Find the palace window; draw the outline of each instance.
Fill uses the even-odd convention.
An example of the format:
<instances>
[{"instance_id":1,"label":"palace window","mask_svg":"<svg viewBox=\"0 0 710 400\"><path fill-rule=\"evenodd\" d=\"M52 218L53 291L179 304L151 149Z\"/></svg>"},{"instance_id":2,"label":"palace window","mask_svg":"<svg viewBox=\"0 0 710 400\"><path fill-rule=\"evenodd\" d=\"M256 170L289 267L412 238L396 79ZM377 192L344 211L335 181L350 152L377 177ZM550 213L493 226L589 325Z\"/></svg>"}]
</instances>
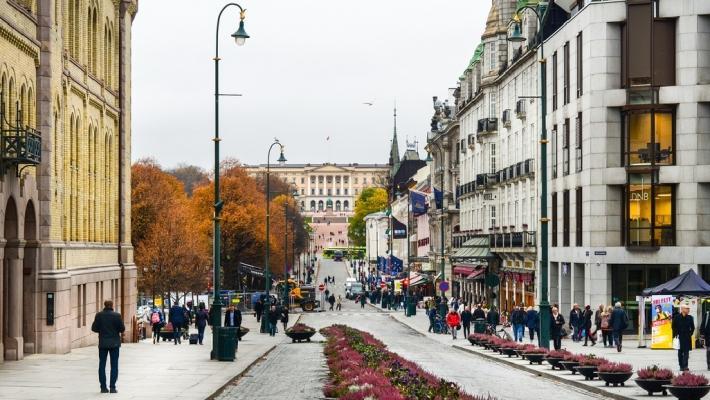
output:
<instances>
[{"instance_id":1,"label":"palace window","mask_svg":"<svg viewBox=\"0 0 710 400\"><path fill-rule=\"evenodd\" d=\"M671 184L657 184L657 174L645 173L629 174L626 192L626 216L625 220L626 230L626 247L648 247L671 246L675 245L674 202L674 188Z\"/></svg>"},{"instance_id":2,"label":"palace window","mask_svg":"<svg viewBox=\"0 0 710 400\"><path fill-rule=\"evenodd\" d=\"M630 111L624 114L624 153L626 166L641 166L670 165L674 164L675 123L674 112L670 109L648 109Z\"/></svg>"}]
</instances>

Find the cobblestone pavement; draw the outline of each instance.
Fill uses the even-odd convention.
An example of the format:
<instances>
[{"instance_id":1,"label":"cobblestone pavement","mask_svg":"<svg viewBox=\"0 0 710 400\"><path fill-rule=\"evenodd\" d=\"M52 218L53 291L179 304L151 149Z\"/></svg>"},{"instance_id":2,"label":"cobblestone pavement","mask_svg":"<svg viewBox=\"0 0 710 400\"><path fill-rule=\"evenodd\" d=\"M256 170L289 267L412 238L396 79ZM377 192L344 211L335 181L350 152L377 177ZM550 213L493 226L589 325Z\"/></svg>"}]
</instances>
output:
<instances>
[{"instance_id":1,"label":"cobblestone pavement","mask_svg":"<svg viewBox=\"0 0 710 400\"><path fill-rule=\"evenodd\" d=\"M525 400L555 397L567 400L604 398L558 382L538 377L536 374L517 370L498 362L485 360L478 356L461 351L424 335L390 317L391 312L385 312L375 307L367 306L364 310L356 303L344 299L344 282L348 273L344 264L324 260L321 266L320 276L330 275L335 276L336 284L329 285L330 290L343 296L343 307L341 311L304 314L301 321L318 329L333 324L344 324L369 332L388 346L390 350L412 361L416 362L423 368L442 378L458 383L463 389L472 394L490 394L500 399L516 399Z\"/></svg>"},{"instance_id":2,"label":"cobblestone pavement","mask_svg":"<svg viewBox=\"0 0 710 400\"><path fill-rule=\"evenodd\" d=\"M314 342L306 343L288 343L280 344L261 361L254 365L236 382L227 386L224 390L216 399L221 400L283 399L323 399L322 390L327 371L322 344Z\"/></svg>"}]
</instances>

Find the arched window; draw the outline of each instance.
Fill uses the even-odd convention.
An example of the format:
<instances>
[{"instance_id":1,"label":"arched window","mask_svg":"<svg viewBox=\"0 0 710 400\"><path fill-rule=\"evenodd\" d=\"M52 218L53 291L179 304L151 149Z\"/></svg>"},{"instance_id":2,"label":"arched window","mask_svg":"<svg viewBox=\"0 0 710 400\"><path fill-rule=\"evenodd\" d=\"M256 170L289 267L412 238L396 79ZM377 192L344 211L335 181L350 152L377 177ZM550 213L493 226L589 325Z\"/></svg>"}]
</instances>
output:
<instances>
[{"instance_id":1,"label":"arched window","mask_svg":"<svg viewBox=\"0 0 710 400\"><path fill-rule=\"evenodd\" d=\"M36 128L36 106L35 102L34 95L32 88L29 88L27 98L28 103L27 108L27 124L32 128Z\"/></svg>"},{"instance_id":2,"label":"arched window","mask_svg":"<svg viewBox=\"0 0 710 400\"><path fill-rule=\"evenodd\" d=\"M9 113L9 102L8 98L9 94L8 89L7 77L4 72L0 78L0 82L2 93L0 93L0 99L2 107L1 111L2 115L2 120L0 121L0 125L3 129L7 127L6 122L9 116L8 111Z\"/></svg>"},{"instance_id":3,"label":"arched window","mask_svg":"<svg viewBox=\"0 0 710 400\"><path fill-rule=\"evenodd\" d=\"M312 212L316 211L316 204L315 200L312 200L310 203L310 208Z\"/></svg>"},{"instance_id":4,"label":"arched window","mask_svg":"<svg viewBox=\"0 0 710 400\"><path fill-rule=\"evenodd\" d=\"M27 115L28 116L27 110L28 106L27 97L27 90L25 84L22 84L20 89L19 108L19 121L21 121L17 124L21 127L24 127L28 125Z\"/></svg>"},{"instance_id":5,"label":"arched window","mask_svg":"<svg viewBox=\"0 0 710 400\"><path fill-rule=\"evenodd\" d=\"M335 210L337 211L341 211L341 204L340 200L337 200L335 206Z\"/></svg>"},{"instance_id":6,"label":"arched window","mask_svg":"<svg viewBox=\"0 0 710 400\"><path fill-rule=\"evenodd\" d=\"M10 124L14 126L18 122L16 121L17 115L16 116L17 109L17 99L15 83L14 79L10 78L8 94L9 105L8 106L9 109L7 119Z\"/></svg>"},{"instance_id":7,"label":"arched window","mask_svg":"<svg viewBox=\"0 0 710 400\"><path fill-rule=\"evenodd\" d=\"M318 203L318 211L323 211L324 204L322 200L321 199Z\"/></svg>"},{"instance_id":8,"label":"arched window","mask_svg":"<svg viewBox=\"0 0 710 400\"><path fill-rule=\"evenodd\" d=\"M345 200L343 204L344 211L349 211L349 201L347 200Z\"/></svg>"}]
</instances>

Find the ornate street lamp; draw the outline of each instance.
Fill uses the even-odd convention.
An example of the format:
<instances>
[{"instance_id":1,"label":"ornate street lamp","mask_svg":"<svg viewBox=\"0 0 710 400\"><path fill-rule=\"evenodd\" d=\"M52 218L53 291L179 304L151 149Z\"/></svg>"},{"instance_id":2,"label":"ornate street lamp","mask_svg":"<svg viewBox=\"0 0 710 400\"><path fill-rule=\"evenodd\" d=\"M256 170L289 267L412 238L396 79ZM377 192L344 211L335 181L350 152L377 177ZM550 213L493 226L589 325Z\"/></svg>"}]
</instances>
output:
<instances>
[{"instance_id":1,"label":"ornate street lamp","mask_svg":"<svg viewBox=\"0 0 710 400\"><path fill-rule=\"evenodd\" d=\"M214 93L215 101L215 129L213 141L214 141L214 171L215 179L214 202L214 214L213 223L214 227L213 240L213 302L210 310L211 316L211 322L213 339L212 344L211 359L216 359L219 339L218 331L221 326L221 310L223 306L220 293L221 257L220 245L221 235L220 217L223 206L223 202L220 195L220 177L219 170L220 166L219 147L220 140L219 133L219 99L221 95L219 88L219 30L221 18L224 11L231 6L235 6L239 8L240 12L240 22L238 31L231 36L235 38L237 45L243 45L245 41L249 37L244 30L245 9L236 3L229 3L223 7L218 15L216 27L215 56L213 59L215 63L215 89Z\"/></svg>"},{"instance_id":2,"label":"ornate street lamp","mask_svg":"<svg viewBox=\"0 0 710 400\"><path fill-rule=\"evenodd\" d=\"M280 149L280 154L278 162L282 163L286 162L286 158L284 156L284 146L275 138L273 143L270 146L267 155L266 184L265 197L266 195L266 229L265 252L264 272L265 284L265 291L266 297L264 303L264 316L270 311L270 286L271 282L270 275L269 259L270 253L270 243L269 245L270 231L270 154L274 146L278 145ZM262 318L260 332L263 333L268 333L266 318Z\"/></svg>"},{"instance_id":3,"label":"ornate street lamp","mask_svg":"<svg viewBox=\"0 0 710 400\"><path fill-rule=\"evenodd\" d=\"M539 41L540 53L540 81L541 85L540 108L540 125L541 129L540 138L540 158L538 175L541 181L540 210L541 247L540 268L540 328L539 343L540 347L549 348L550 334L550 306L548 296L548 233L547 202L547 157L546 108L546 60L544 56L544 42L541 37ZM538 21L536 34L540 36L543 19L548 5L547 1L540 1L536 6L528 5L519 8L513 18L513 33L506 39L511 42L520 43L526 40L522 33L520 17L518 13L525 9L531 10L536 16Z\"/></svg>"}]
</instances>

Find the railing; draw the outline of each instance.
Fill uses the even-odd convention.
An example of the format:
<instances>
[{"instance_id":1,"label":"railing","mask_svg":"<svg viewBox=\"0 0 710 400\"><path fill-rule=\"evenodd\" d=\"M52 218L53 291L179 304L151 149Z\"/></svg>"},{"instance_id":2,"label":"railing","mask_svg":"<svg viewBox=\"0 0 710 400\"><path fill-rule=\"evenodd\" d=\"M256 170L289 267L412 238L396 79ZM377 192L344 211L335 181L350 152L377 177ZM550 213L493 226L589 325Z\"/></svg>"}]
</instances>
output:
<instances>
[{"instance_id":1,"label":"railing","mask_svg":"<svg viewBox=\"0 0 710 400\"><path fill-rule=\"evenodd\" d=\"M489 245L491 249L504 249L508 248L513 249L529 249L534 250L536 247L536 231L530 231L513 232L491 233L489 234L481 233L480 230L474 231L455 233L453 236L453 242L454 248L461 248L465 242L473 238L482 237L489 237Z\"/></svg>"},{"instance_id":2,"label":"railing","mask_svg":"<svg viewBox=\"0 0 710 400\"><path fill-rule=\"evenodd\" d=\"M3 127L0 131L0 153L3 168L11 166L18 166L18 175L20 170L19 165L38 165L41 161L41 133L27 126L22 127L22 113L18 102L17 107L15 126L12 126L5 118L2 112L5 108L4 104L0 100L0 123Z\"/></svg>"}]
</instances>

